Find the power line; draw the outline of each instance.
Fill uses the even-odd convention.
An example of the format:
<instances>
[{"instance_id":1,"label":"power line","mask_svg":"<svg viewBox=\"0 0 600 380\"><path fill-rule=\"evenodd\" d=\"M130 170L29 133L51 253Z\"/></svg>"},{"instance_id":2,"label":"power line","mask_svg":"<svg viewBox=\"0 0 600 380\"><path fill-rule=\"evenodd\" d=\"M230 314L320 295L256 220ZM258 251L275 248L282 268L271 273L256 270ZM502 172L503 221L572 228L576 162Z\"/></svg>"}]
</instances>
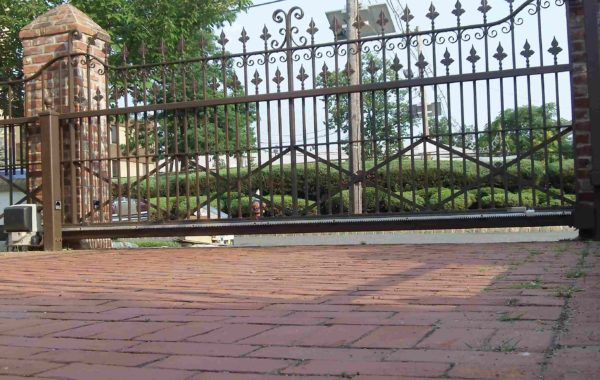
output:
<instances>
[{"instance_id":1,"label":"power line","mask_svg":"<svg viewBox=\"0 0 600 380\"><path fill-rule=\"evenodd\" d=\"M268 5L282 2L287 0L272 0L274 1L264 2L266 3L255 4L248 7L246 8L253 8Z\"/></svg>"}]
</instances>

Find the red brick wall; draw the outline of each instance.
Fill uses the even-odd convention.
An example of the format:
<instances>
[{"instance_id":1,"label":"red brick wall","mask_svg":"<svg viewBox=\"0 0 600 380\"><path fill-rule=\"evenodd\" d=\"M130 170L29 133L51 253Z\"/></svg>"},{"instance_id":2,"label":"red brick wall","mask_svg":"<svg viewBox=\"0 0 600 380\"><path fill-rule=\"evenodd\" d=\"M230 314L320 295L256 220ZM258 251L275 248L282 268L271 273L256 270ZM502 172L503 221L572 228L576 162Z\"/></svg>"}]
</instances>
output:
<instances>
[{"instance_id":1,"label":"red brick wall","mask_svg":"<svg viewBox=\"0 0 600 380\"><path fill-rule=\"evenodd\" d=\"M106 108L106 79L100 63L106 59L106 45L109 40L108 34L84 14L70 5L62 5L39 17L21 31L24 73L26 77L35 76L35 80L28 81L25 91L25 116L35 116L47 108L61 113L83 111L90 108ZM63 211L66 222L78 224L93 222L109 222L111 213L110 206L111 193L108 162L90 161L108 155L108 130L105 119L93 119L72 120L62 124L64 135L63 158L81 160L81 164L73 168L68 164L63 172L64 181L63 190ZM28 187L32 190L41 185L41 153L42 143L39 130L31 130L29 136L29 149ZM110 247L110 240L88 240L79 245L85 248L97 248ZM94 211L93 203L96 199L104 203L102 221L99 213ZM98 59L93 67L87 63L84 54L88 54ZM94 98L98 89L103 99L98 103ZM68 53L70 57L58 58Z\"/></svg>"},{"instance_id":2,"label":"red brick wall","mask_svg":"<svg viewBox=\"0 0 600 380\"><path fill-rule=\"evenodd\" d=\"M579 214L576 219L576 227L591 228L588 224L593 219L594 205L594 187L591 180L592 168L592 142L591 138L592 128L590 117L590 98L588 84L588 75L586 45L585 46L584 0L569 0L568 4L569 14L569 28L571 47L571 57L573 66L572 75L573 115L574 139L576 162L577 193L578 210Z\"/></svg>"}]
</instances>

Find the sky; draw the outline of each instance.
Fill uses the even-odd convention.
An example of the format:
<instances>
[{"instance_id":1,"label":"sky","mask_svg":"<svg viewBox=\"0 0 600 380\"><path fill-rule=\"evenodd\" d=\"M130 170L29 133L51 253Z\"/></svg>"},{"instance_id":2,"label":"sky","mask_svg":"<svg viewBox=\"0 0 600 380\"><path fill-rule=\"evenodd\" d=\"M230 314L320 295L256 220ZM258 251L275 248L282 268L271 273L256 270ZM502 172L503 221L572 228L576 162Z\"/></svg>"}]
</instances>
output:
<instances>
[{"instance_id":1,"label":"sky","mask_svg":"<svg viewBox=\"0 0 600 380\"><path fill-rule=\"evenodd\" d=\"M437 88L438 98L443 104L443 116L450 115L456 128L475 125L481 129L500 114L501 110L529 104L540 105L545 102L560 102L561 118L569 120L571 114L568 76L565 72L555 80L554 74L529 78L522 77L515 82L511 79L504 80L480 81L475 85L471 82L466 82L462 89L457 85L452 85L449 92L445 85ZM312 18L319 30L315 35L315 43L328 43L334 41L325 12L345 9L346 0L285 0L273 4L261 5L272 0L255 0L255 6L239 14L235 22L222 30L230 41L226 48L231 52L240 52L242 48L238 39L244 28L250 38L247 43L247 51L262 51L265 43L259 38L265 25L274 39L283 40L278 30L283 26L273 21L273 13L280 9L286 12L293 7L300 7L305 12L302 19L292 21L299 29L296 39L302 36L309 37L306 31ZM542 65L541 58L545 65L552 64L553 56L547 52L554 37L563 51L558 57L558 64L568 63L565 6L556 6L555 0L542 2L550 6L539 15L533 14L532 7L528 7L520 13L517 19L523 22L515 28L515 68L525 68L525 59L520 53L528 41L534 53L529 64L533 67ZM431 30L431 21L424 16L429 12L430 2L421 0L361 0L361 6L366 7L377 4L387 4L391 10L400 13L404 7L408 7L414 16L409 27L413 30L418 26L421 31ZM458 55L457 44L447 43L451 35L445 34L446 41L437 45L435 61L432 46L423 48L423 53L429 64L428 69L437 69L438 76L444 73L445 67L439 62L446 47L455 61L451 68L451 74L458 74ZM489 71L499 70L498 61L492 57L500 42L509 56L503 61L505 70L512 68L511 35L502 32L502 24L495 28L498 36L489 39L488 54ZM472 46L480 57L475 67L478 72L485 71L486 59L484 40L478 40L473 31L470 40L463 43L463 72L470 72L471 68L466 59ZM455 0L436 0L434 4L439 15L436 19L436 29L456 26L456 18L451 12L455 6ZM465 12L461 18L462 25L482 24L484 15L476 9L482 5L482 0L461 0ZM491 9L487 14L488 23L499 20L509 15L509 2L500 0L489 0ZM408 64L406 51L395 46L388 54L399 54L406 68ZM335 66L335 59L325 54L317 64L319 71L323 63L331 67ZM392 19L397 33L401 33L407 26L392 13ZM322 116L316 122L321 136L327 130ZM272 64L272 73L278 67L285 73L286 64L279 61ZM311 62L300 59L293 69L299 71L298 65L305 64L309 67ZM419 103L420 90L415 88L413 102ZM433 99L434 87L425 88L429 99ZM514 0L515 9L526 0ZM249 71L250 76L254 69L262 70L262 65L257 65ZM489 88L490 96L489 108L485 98ZM345 58L340 57L337 65L345 64ZM419 70L414 67L415 59L411 58L413 71ZM266 91L264 80L259 91ZM238 68L240 79L245 74ZM282 91L286 90L285 80L282 84ZM546 97L541 97L543 85ZM302 123L297 114L296 124ZM260 113L265 116L266 111L261 108ZM309 72L309 77L320 74ZM290 135L284 132L284 140ZM417 52L413 49L413 58ZM288 110L284 104L284 113ZM555 91L557 83L559 90Z\"/></svg>"}]
</instances>

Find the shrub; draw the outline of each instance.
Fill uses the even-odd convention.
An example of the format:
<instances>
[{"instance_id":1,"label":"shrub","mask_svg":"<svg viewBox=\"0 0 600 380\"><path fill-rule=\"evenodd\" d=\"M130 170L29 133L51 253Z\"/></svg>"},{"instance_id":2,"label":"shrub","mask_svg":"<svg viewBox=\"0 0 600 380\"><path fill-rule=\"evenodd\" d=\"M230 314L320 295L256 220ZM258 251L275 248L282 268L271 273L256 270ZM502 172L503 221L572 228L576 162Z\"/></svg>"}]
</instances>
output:
<instances>
[{"instance_id":1,"label":"shrub","mask_svg":"<svg viewBox=\"0 0 600 380\"><path fill-rule=\"evenodd\" d=\"M418 211L417 206L424 206L424 201L422 197L411 192L397 193L392 193L388 195L385 191L371 187L363 188L363 213L390 212L413 211ZM350 201L349 190L344 190L331 198L332 210L332 214L341 214L348 213ZM322 208L322 213L328 213L327 205L323 203ZM412 204L414 194L414 205Z\"/></svg>"},{"instance_id":2,"label":"shrub","mask_svg":"<svg viewBox=\"0 0 600 380\"><path fill-rule=\"evenodd\" d=\"M168 189L169 196L174 196L177 189L180 195L201 196L216 192L223 194L230 188L233 192L253 193L259 188L263 194L292 194L292 170L290 165L273 165L270 172L268 167L254 173L248 178L244 177L236 184L237 169L231 169L231 182L229 187L226 180L226 171L221 170L219 179L213 174L192 172L187 175L188 185L186 185L186 174L181 174L177 177L172 173L168 176L161 174L148 180L143 180L131 187L131 193L137 195L138 188L142 197L146 197L148 188L152 197L165 197ZM482 180L490 172L485 168L480 166L478 172L476 163L470 162L430 161L414 160L404 159L401 164L395 161L366 175L366 188L386 188L396 193L413 190L419 191L427 186L431 188L460 189ZM574 160L564 160L561 167L558 162L551 162L546 169L544 162L524 160L519 167L513 164L506 170L513 176L506 179L506 185L509 191L514 192L519 188L519 178L532 181L541 186L558 188L562 185L566 193L575 193ZM333 194L348 188L349 180L347 175L333 168L329 168L323 163L309 163L305 166L300 160L296 169L298 197L313 200L325 198L329 194ZM488 187L505 188L505 181L501 175L497 175L485 182ZM249 168L241 168L241 176L247 176ZM367 171L374 166L374 162L366 162ZM122 182L123 191L127 188L127 182ZM341 167L347 168L348 164L342 161ZM419 196L426 198L425 194Z\"/></svg>"},{"instance_id":3,"label":"shrub","mask_svg":"<svg viewBox=\"0 0 600 380\"><path fill-rule=\"evenodd\" d=\"M477 201L476 193L469 191L459 194L462 191L458 189L453 190L448 188L429 188L426 193L425 189L418 190L418 192L426 201L427 207L433 210L465 210L471 208Z\"/></svg>"}]
</instances>

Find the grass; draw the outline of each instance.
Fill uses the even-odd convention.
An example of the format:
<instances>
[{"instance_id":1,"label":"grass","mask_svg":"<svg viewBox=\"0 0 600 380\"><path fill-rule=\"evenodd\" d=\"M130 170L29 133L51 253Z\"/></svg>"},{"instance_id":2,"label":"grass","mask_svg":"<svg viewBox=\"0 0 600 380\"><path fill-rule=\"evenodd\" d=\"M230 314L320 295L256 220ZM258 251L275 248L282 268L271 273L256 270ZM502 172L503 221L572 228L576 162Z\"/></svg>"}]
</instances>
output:
<instances>
[{"instance_id":1,"label":"grass","mask_svg":"<svg viewBox=\"0 0 600 380\"><path fill-rule=\"evenodd\" d=\"M507 300L506 305L509 306L513 307L518 305L519 300L516 298L509 298L511 299Z\"/></svg>"},{"instance_id":2,"label":"grass","mask_svg":"<svg viewBox=\"0 0 600 380\"><path fill-rule=\"evenodd\" d=\"M515 351L519 342L518 340L509 339L503 341L498 345L494 347L493 347L492 351L497 352L507 353Z\"/></svg>"},{"instance_id":3,"label":"grass","mask_svg":"<svg viewBox=\"0 0 600 380\"><path fill-rule=\"evenodd\" d=\"M524 313L516 315L511 315L511 314L507 312L503 312L498 318L498 321L503 322L512 322L517 321L523 319L521 318L525 315Z\"/></svg>"},{"instance_id":4,"label":"grass","mask_svg":"<svg viewBox=\"0 0 600 380\"><path fill-rule=\"evenodd\" d=\"M177 248L182 246L179 242L171 240L145 239L139 238L141 239L121 239L120 241L134 244L141 248L158 248L162 247L171 248Z\"/></svg>"},{"instance_id":5,"label":"grass","mask_svg":"<svg viewBox=\"0 0 600 380\"><path fill-rule=\"evenodd\" d=\"M511 285L509 288L512 289L540 289L542 286L541 281L538 279L528 282L520 283Z\"/></svg>"},{"instance_id":6,"label":"grass","mask_svg":"<svg viewBox=\"0 0 600 380\"><path fill-rule=\"evenodd\" d=\"M556 289L555 290L554 295L559 298L572 298L576 292L582 291L580 290L582 289L575 287L577 286L562 286Z\"/></svg>"},{"instance_id":7,"label":"grass","mask_svg":"<svg viewBox=\"0 0 600 380\"><path fill-rule=\"evenodd\" d=\"M509 339L503 341L496 346L491 346L488 341L481 349L483 351L490 351L506 353L512 352L516 351L519 340ZM469 344L465 343L468 348L472 350L476 350L476 348Z\"/></svg>"},{"instance_id":8,"label":"grass","mask_svg":"<svg viewBox=\"0 0 600 380\"><path fill-rule=\"evenodd\" d=\"M571 279L575 279L583 277L584 277L588 274L585 271L580 268L578 268L574 270L567 273L566 276L567 278Z\"/></svg>"}]
</instances>

